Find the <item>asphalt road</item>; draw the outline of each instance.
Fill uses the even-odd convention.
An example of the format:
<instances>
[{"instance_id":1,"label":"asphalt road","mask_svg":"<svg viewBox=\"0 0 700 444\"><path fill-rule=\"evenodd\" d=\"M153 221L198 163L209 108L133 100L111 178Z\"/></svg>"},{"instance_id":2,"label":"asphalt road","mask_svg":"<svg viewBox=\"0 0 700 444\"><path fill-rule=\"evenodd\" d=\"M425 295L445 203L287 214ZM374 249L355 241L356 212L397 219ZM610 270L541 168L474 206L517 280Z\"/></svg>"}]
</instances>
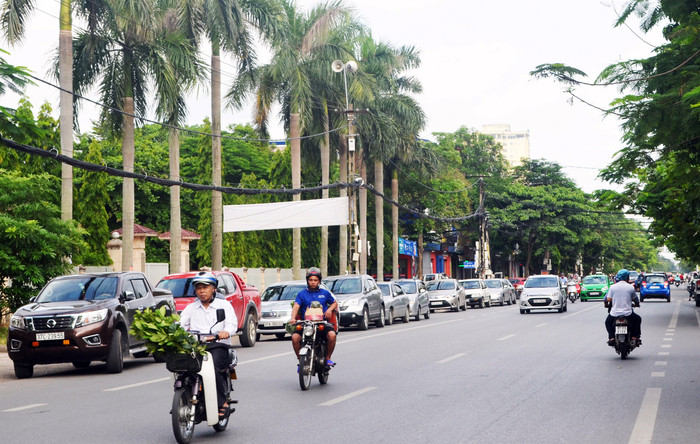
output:
<instances>
[{"instance_id":1,"label":"asphalt road","mask_svg":"<svg viewBox=\"0 0 700 444\"><path fill-rule=\"evenodd\" d=\"M193 442L286 443L328 442L343 443L372 442L525 443L697 443L700 439L700 314L684 291L674 287L672 303L650 300L637 311L642 317L643 344L623 362L605 342L604 319L607 313L600 302L572 303L566 313L535 313L521 316L516 306L470 309L465 312L435 312L430 319L361 332L341 330L334 359L338 364L324 387L315 380L309 392L300 391L290 341L266 338L251 349L239 348L239 380L234 387L240 402L227 431L218 434L204 424L197 425ZM170 377L164 366L149 359L129 360L122 374L108 375L100 363L79 371L70 365L36 367L35 377L25 380L8 379L7 357L0 357L0 418L3 442L92 443L174 443L169 414L172 396Z\"/></svg>"}]
</instances>

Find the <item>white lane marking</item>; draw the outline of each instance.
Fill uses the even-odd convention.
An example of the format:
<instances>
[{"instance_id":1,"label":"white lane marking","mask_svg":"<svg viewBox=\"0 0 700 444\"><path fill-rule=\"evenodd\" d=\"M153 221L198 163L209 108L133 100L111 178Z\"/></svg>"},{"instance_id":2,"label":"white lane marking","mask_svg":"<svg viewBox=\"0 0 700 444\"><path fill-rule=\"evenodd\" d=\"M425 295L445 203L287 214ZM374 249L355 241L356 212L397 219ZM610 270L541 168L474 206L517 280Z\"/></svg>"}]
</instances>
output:
<instances>
[{"instance_id":1,"label":"white lane marking","mask_svg":"<svg viewBox=\"0 0 700 444\"><path fill-rule=\"evenodd\" d=\"M676 306L670 322L668 326L669 329L675 329L677 325L678 318L680 309L680 303L676 303Z\"/></svg>"},{"instance_id":2,"label":"white lane marking","mask_svg":"<svg viewBox=\"0 0 700 444\"><path fill-rule=\"evenodd\" d=\"M654 365L659 366L665 366L667 365L667 361L656 361Z\"/></svg>"},{"instance_id":3,"label":"white lane marking","mask_svg":"<svg viewBox=\"0 0 700 444\"><path fill-rule=\"evenodd\" d=\"M367 387L365 388L334 399L327 401L323 403L319 404L319 406L331 406L352 398L363 394L373 390L378 387Z\"/></svg>"},{"instance_id":4,"label":"white lane marking","mask_svg":"<svg viewBox=\"0 0 700 444\"><path fill-rule=\"evenodd\" d=\"M662 343L661 348L670 348L673 346L670 344L663 344Z\"/></svg>"},{"instance_id":5,"label":"white lane marking","mask_svg":"<svg viewBox=\"0 0 700 444\"><path fill-rule=\"evenodd\" d=\"M658 355L661 356L667 356L671 353L669 352L658 352Z\"/></svg>"},{"instance_id":6,"label":"white lane marking","mask_svg":"<svg viewBox=\"0 0 700 444\"><path fill-rule=\"evenodd\" d=\"M665 372L652 372L651 375L653 377L665 377Z\"/></svg>"},{"instance_id":7,"label":"white lane marking","mask_svg":"<svg viewBox=\"0 0 700 444\"><path fill-rule=\"evenodd\" d=\"M517 335L514 334L509 334L511 335L508 335L498 339L498 341L502 341L513 337Z\"/></svg>"},{"instance_id":8,"label":"white lane marking","mask_svg":"<svg viewBox=\"0 0 700 444\"><path fill-rule=\"evenodd\" d=\"M237 366L256 362L263 361L279 357L290 355L294 356L294 352L292 351L288 351L290 352L285 352L254 359L243 361L245 362L238 362Z\"/></svg>"},{"instance_id":9,"label":"white lane marking","mask_svg":"<svg viewBox=\"0 0 700 444\"><path fill-rule=\"evenodd\" d=\"M663 341L673 341L673 338L663 338Z\"/></svg>"},{"instance_id":10,"label":"white lane marking","mask_svg":"<svg viewBox=\"0 0 700 444\"><path fill-rule=\"evenodd\" d=\"M596 304L590 307L590 308L579 311L576 312L562 317L561 319L566 319L573 316L580 314L593 309L599 309L600 307L600 306Z\"/></svg>"},{"instance_id":11,"label":"white lane marking","mask_svg":"<svg viewBox=\"0 0 700 444\"><path fill-rule=\"evenodd\" d=\"M338 340L337 344L347 343L365 340L377 337L395 334L418 329L434 327L435 326L461 321L463 319L454 319L451 320L435 323L428 324L419 326L399 329L393 329L390 331L380 333L372 334L367 334L350 339L344 340Z\"/></svg>"},{"instance_id":12,"label":"white lane marking","mask_svg":"<svg viewBox=\"0 0 700 444\"><path fill-rule=\"evenodd\" d=\"M543 323L535 326L536 328L541 327L547 325L547 323Z\"/></svg>"},{"instance_id":13,"label":"white lane marking","mask_svg":"<svg viewBox=\"0 0 700 444\"><path fill-rule=\"evenodd\" d=\"M107 392L114 391L118 391L133 388L155 383L171 380L171 377L163 377L165 378L161 378L148 381L117 387L102 390Z\"/></svg>"},{"instance_id":14,"label":"white lane marking","mask_svg":"<svg viewBox=\"0 0 700 444\"><path fill-rule=\"evenodd\" d=\"M629 444L651 443L662 389L660 388L647 388L645 395L643 400L631 435L629 440Z\"/></svg>"},{"instance_id":15,"label":"white lane marking","mask_svg":"<svg viewBox=\"0 0 700 444\"><path fill-rule=\"evenodd\" d=\"M18 407L4 410L1 412L15 412L34 408L49 405L45 403L41 403L39 404L32 404Z\"/></svg>"},{"instance_id":16,"label":"white lane marking","mask_svg":"<svg viewBox=\"0 0 700 444\"><path fill-rule=\"evenodd\" d=\"M457 354L456 354L447 358L437 361L437 364L443 364L459 358L466 355L466 353L459 353Z\"/></svg>"},{"instance_id":17,"label":"white lane marking","mask_svg":"<svg viewBox=\"0 0 700 444\"><path fill-rule=\"evenodd\" d=\"M666 335L664 336L674 336L675 334L675 332L669 332L664 334Z\"/></svg>"}]
</instances>

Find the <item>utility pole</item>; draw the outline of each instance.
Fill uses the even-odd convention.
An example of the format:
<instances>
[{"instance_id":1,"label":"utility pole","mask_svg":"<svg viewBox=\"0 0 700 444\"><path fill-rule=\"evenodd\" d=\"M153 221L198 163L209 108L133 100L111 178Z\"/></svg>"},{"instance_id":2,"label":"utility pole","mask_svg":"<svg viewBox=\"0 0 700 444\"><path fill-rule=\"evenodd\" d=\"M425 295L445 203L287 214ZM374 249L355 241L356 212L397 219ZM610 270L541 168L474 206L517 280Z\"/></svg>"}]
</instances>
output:
<instances>
[{"instance_id":1,"label":"utility pole","mask_svg":"<svg viewBox=\"0 0 700 444\"><path fill-rule=\"evenodd\" d=\"M479 259L478 270L479 278L484 279L485 277L485 263L486 265L485 254L486 250L485 245L486 235L485 237L486 227L486 220L483 207L484 195L484 182L482 176L479 179Z\"/></svg>"},{"instance_id":2,"label":"utility pole","mask_svg":"<svg viewBox=\"0 0 700 444\"><path fill-rule=\"evenodd\" d=\"M349 188L348 192L350 209L349 214L350 244L349 249L350 257L349 266L351 274L359 272L358 234L357 219L357 191L353 188ZM348 121L348 133L347 137L348 157L348 182L354 183L356 176L356 166L355 131L353 105L348 103L347 115Z\"/></svg>"}]
</instances>

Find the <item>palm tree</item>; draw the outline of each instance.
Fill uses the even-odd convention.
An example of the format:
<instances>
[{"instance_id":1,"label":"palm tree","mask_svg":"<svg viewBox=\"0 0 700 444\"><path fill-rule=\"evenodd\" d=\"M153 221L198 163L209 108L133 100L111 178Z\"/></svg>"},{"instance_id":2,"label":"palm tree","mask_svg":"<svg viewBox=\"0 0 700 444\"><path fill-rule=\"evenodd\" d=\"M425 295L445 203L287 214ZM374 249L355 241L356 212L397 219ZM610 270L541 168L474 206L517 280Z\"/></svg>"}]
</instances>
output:
<instances>
[{"instance_id":1,"label":"palm tree","mask_svg":"<svg viewBox=\"0 0 700 444\"><path fill-rule=\"evenodd\" d=\"M72 66L73 62L71 0L60 0L59 25L59 85L61 89L60 96L60 114L61 154L69 157L73 157L73 114L72 97L70 93L72 86ZM15 45L21 41L24 35L27 16L34 7L34 0L6 0L0 16L0 26L11 45ZM61 207L62 220L71 220L73 216L73 171L70 165L62 163Z\"/></svg>"},{"instance_id":2,"label":"palm tree","mask_svg":"<svg viewBox=\"0 0 700 444\"><path fill-rule=\"evenodd\" d=\"M99 82L101 101L117 111L104 109L100 119L112 134L121 136L122 142L123 170L129 172L134 172L134 115L145 115L148 103L147 99L149 80L153 80L157 96L163 105L177 103L178 77L167 55L172 43L162 32L164 13L157 0L135 0L127 4L106 0L91 0L92 8L87 15L87 29L76 36L73 43L74 51L74 91L79 94ZM122 224L122 270L130 270L133 266L134 194L134 179L123 178ZM180 44L187 45L184 39Z\"/></svg>"},{"instance_id":3,"label":"palm tree","mask_svg":"<svg viewBox=\"0 0 700 444\"><path fill-rule=\"evenodd\" d=\"M356 24L351 17L351 11L339 0L319 5L306 14L299 13L294 2L290 0L282 0L282 6L286 19L286 27L272 44L273 57L270 63L256 70L255 82L248 78L239 78L229 94L233 106L241 106L243 98L250 87L255 87L255 119L257 128L260 133L267 135L267 127L272 104L276 101L282 103L281 113L290 138L292 173L292 186L298 189L301 185L301 144L300 135L313 124L313 108L317 102L315 92L321 85L323 76L318 75L319 70L325 68L326 76L330 75L332 58L327 58L329 53L341 54L344 50L334 38L333 30L341 25L353 30ZM300 279L301 257L301 230L297 228L293 232L293 272L295 279ZM294 201L300 200L300 195L294 195Z\"/></svg>"}]
</instances>

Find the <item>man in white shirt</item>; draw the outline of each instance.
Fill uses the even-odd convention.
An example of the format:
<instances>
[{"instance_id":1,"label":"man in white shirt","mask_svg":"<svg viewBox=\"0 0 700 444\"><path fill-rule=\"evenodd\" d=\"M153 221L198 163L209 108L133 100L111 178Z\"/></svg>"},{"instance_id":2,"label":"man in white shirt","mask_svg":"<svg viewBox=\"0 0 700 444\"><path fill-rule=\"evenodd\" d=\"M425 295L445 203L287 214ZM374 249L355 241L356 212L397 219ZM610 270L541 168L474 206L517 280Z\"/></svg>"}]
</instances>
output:
<instances>
[{"instance_id":1,"label":"man in white shirt","mask_svg":"<svg viewBox=\"0 0 700 444\"><path fill-rule=\"evenodd\" d=\"M614 330L615 318L619 316L623 316L627 317L630 325L630 330L631 338L637 341L638 345L641 345L641 317L633 311L633 307L639 307L639 300L637 296L633 285L628 283L629 277L629 270L623 269L617 273L618 282L612 285L609 289L605 299L605 306L610 308L609 314L605 322L607 332L609 337L608 344L614 346Z\"/></svg>"},{"instance_id":2,"label":"man in white shirt","mask_svg":"<svg viewBox=\"0 0 700 444\"><path fill-rule=\"evenodd\" d=\"M216 277L210 272L199 272L192 280L197 298L181 312L180 325L186 330L197 331L203 334L211 333L216 336L218 342L207 343L207 351L211 354L217 370L222 370L230 365L228 347L230 343L230 337L237 331L237 319L232 306L227 300L215 298L217 282ZM224 416L229 407L224 395L225 389L224 373L217 371L216 375L219 416ZM222 309L226 312L224 322L217 322L217 309Z\"/></svg>"}]
</instances>

